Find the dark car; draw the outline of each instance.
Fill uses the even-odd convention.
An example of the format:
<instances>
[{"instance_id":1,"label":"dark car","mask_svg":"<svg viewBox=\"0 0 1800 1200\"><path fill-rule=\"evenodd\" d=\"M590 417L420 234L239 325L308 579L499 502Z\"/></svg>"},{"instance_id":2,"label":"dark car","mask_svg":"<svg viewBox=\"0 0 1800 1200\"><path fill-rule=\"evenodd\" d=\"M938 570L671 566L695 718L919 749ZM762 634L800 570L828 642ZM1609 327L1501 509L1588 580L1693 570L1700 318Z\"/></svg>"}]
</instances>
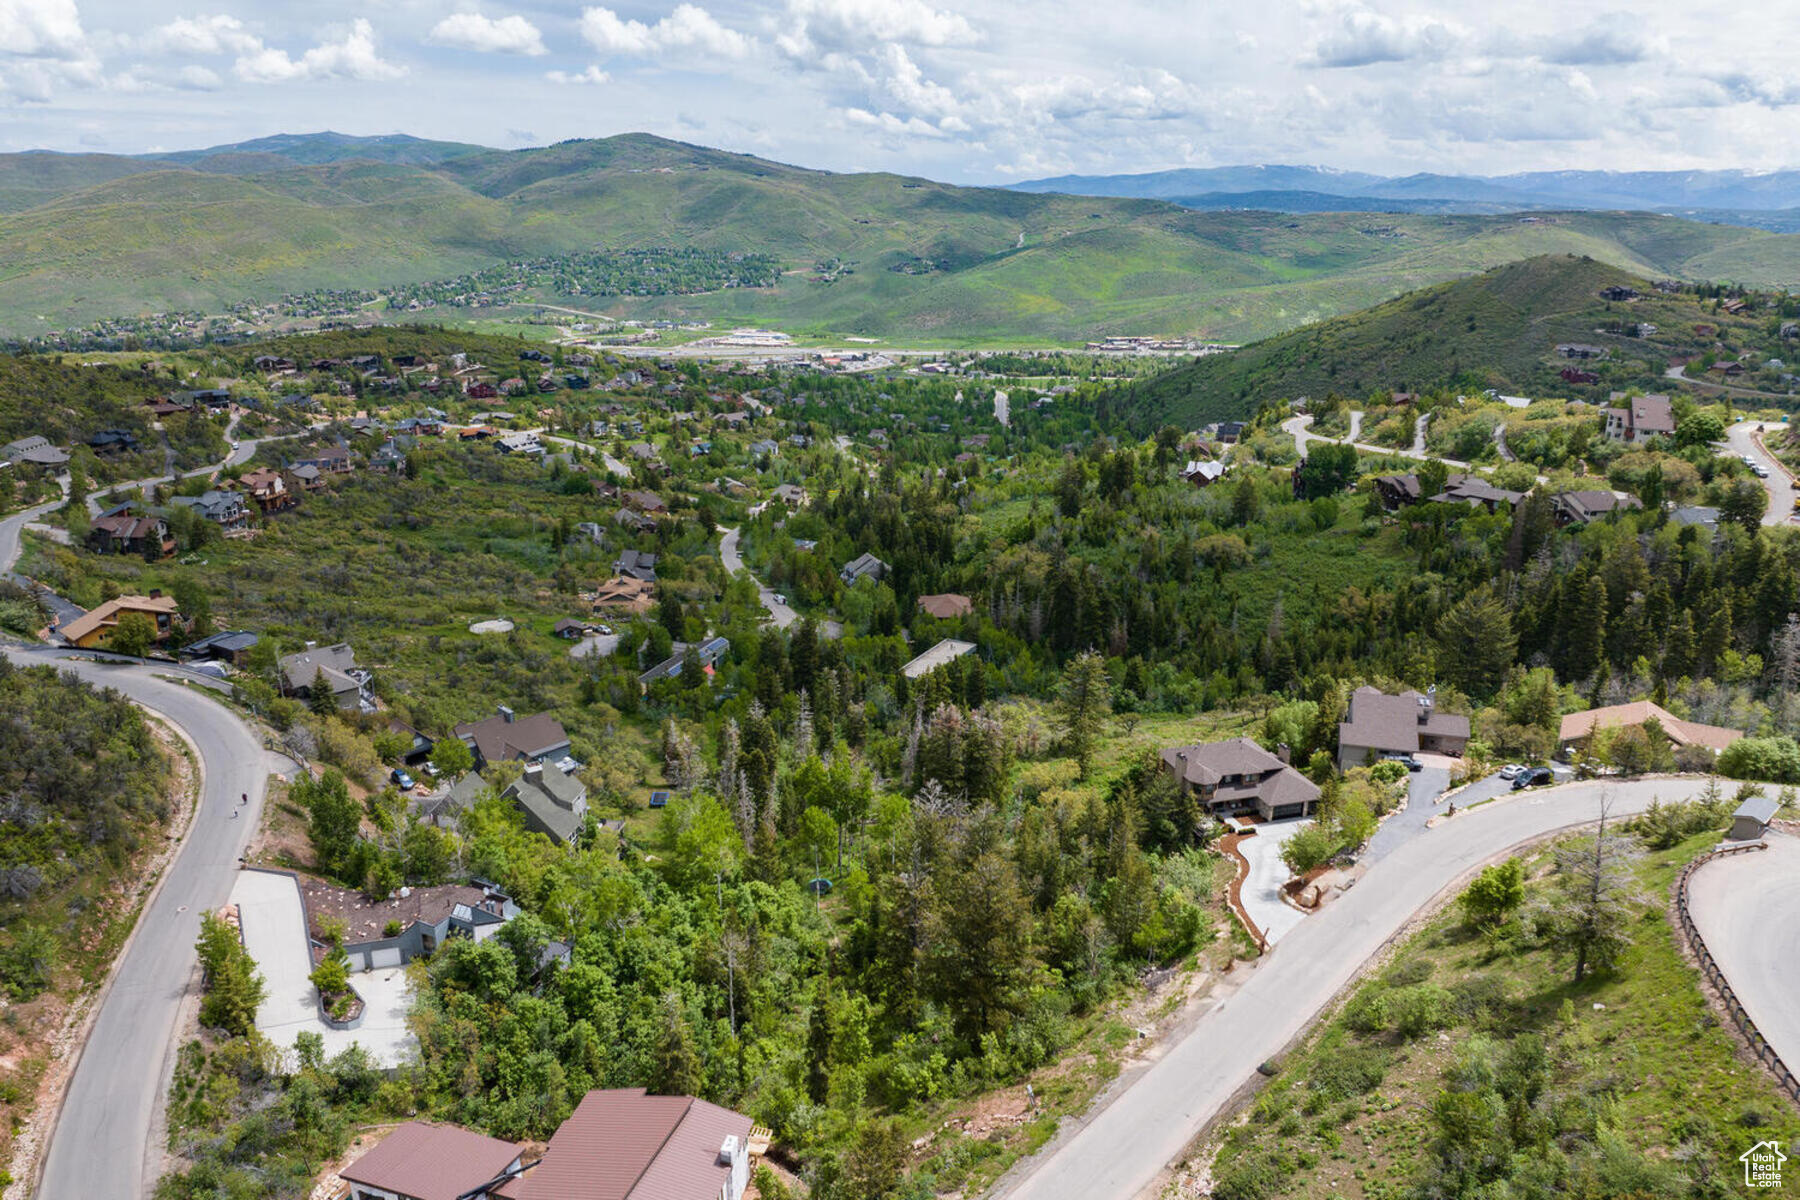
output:
<instances>
[{"instance_id":1,"label":"dark car","mask_svg":"<svg viewBox=\"0 0 1800 1200\"><path fill-rule=\"evenodd\" d=\"M1384 754L1382 757L1384 761L1392 761L1401 763L1411 772L1416 772L1422 770L1422 762L1410 753L1399 752Z\"/></svg>"},{"instance_id":2,"label":"dark car","mask_svg":"<svg viewBox=\"0 0 1800 1200\"><path fill-rule=\"evenodd\" d=\"M1554 783L1554 776L1548 767L1531 767L1514 778L1512 785L1513 791L1531 787L1546 786Z\"/></svg>"}]
</instances>

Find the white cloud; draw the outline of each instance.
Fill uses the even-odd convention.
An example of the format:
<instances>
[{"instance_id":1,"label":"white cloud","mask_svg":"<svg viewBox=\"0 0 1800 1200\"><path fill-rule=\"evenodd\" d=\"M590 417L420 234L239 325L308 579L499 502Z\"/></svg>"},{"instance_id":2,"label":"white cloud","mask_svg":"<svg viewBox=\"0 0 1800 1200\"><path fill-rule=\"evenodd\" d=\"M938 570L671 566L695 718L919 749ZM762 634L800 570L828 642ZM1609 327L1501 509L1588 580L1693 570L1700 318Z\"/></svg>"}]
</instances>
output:
<instances>
[{"instance_id":1,"label":"white cloud","mask_svg":"<svg viewBox=\"0 0 1800 1200\"><path fill-rule=\"evenodd\" d=\"M333 78L361 80L397 79L406 69L381 59L378 52L371 24L367 19L357 18L341 41L323 43L308 50L297 60L278 48L264 48L240 57L234 65L234 74L242 81L256 83L281 83Z\"/></svg>"},{"instance_id":2,"label":"white cloud","mask_svg":"<svg viewBox=\"0 0 1800 1200\"><path fill-rule=\"evenodd\" d=\"M816 54L820 47L835 51L853 51L877 43L900 43L923 46L971 45L981 39L978 31L963 15L933 8L922 0L787 0L787 25L776 39L779 48L796 58Z\"/></svg>"},{"instance_id":3,"label":"white cloud","mask_svg":"<svg viewBox=\"0 0 1800 1200\"><path fill-rule=\"evenodd\" d=\"M620 17L611 8L591 7L584 10L580 24L581 35L598 51L608 56L645 58L662 56L673 51L689 51L722 59L742 59L751 53L755 43L749 36L724 26L706 10L690 3L683 3L653 25ZM685 65L704 66L709 64L690 62Z\"/></svg>"},{"instance_id":4,"label":"white cloud","mask_svg":"<svg viewBox=\"0 0 1800 1200\"><path fill-rule=\"evenodd\" d=\"M550 82L563 85L598 85L608 83L612 77L596 64L590 64L585 70L573 73L560 70L550 70L545 76Z\"/></svg>"},{"instance_id":5,"label":"white cloud","mask_svg":"<svg viewBox=\"0 0 1800 1200\"><path fill-rule=\"evenodd\" d=\"M1330 68L1351 68L1384 63L1444 57L1467 39L1464 30L1433 18L1396 19L1358 5L1341 11L1336 26L1315 43L1309 65Z\"/></svg>"},{"instance_id":6,"label":"white cloud","mask_svg":"<svg viewBox=\"0 0 1800 1200\"><path fill-rule=\"evenodd\" d=\"M261 40L249 31L238 18L223 13L193 18L178 18L152 31L144 40L148 48L165 53L190 55L251 54L264 49Z\"/></svg>"},{"instance_id":7,"label":"white cloud","mask_svg":"<svg viewBox=\"0 0 1800 1200\"><path fill-rule=\"evenodd\" d=\"M516 14L497 19L490 18L478 12L463 12L447 16L430 31L429 40L438 44L474 51L535 56L547 54L540 30L524 17Z\"/></svg>"},{"instance_id":8,"label":"white cloud","mask_svg":"<svg viewBox=\"0 0 1800 1200\"><path fill-rule=\"evenodd\" d=\"M0 0L0 53L16 56L61 59L75 59L84 56L87 50L87 41L74 0Z\"/></svg>"}]
</instances>

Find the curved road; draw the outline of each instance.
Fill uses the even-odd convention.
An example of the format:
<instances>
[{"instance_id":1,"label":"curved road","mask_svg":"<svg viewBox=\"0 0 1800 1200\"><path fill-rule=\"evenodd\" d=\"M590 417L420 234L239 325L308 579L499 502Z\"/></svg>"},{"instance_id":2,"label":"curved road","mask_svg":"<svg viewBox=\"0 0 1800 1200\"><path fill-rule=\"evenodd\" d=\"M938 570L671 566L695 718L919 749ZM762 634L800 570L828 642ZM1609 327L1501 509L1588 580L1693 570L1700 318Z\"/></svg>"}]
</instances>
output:
<instances>
[{"instance_id":1,"label":"curved road","mask_svg":"<svg viewBox=\"0 0 1800 1200\"><path fill-rule=\"evenodd\" d=\"M777 600L777 593L752 575L752 580L756 583L762 605L769 614L776 627L785 630L798 620L798 613L787 605ZM748 570L741 557L739 550L740 533L737 528L728 529L720 528L720 557L722 565L732 574L749 574Z\"/></svg>"},{"instance_id":2,"label":"curved road","mask_svg":"<svg viewBox=\"0 0 1800 1200\"><path fill-rule=\"evenodd\" d=\"M1748 456L1763 465L1770 472L1762 482L1769 497L1769 506L1762 519L1765 526L1786 525L1795 514L1794 501L1799 494L1786 467L1764 448L1757 435L1758 427L1766 423L1743 419L1727 427L1726 443L1731 456L1737 458ZM1773 427L1778 430L1785 427L1777 424Z\"/></svg>"},{"instance_id":3,"label":"curved road","mask_svg":"<svg viewBox=\"0 0 1800 1200\"><path fill-rule=\"evenodd\" d=\"M1467 462L1431 455L1424 451L1424 426L1429 416L1419 418L1415 425L1414 446L1407 448L1388 447L1352 441L1348 442L1362 452L1374 455L1396 456L1421 460L1435 460L1460 470L1467 470L1471 466ZM1313 421L1313 416L1304 414L1285 420L1280 427L1294 438L1296 448L1303 459L1307 453L1307 446L1313 442L1339 442L1347 440L1312 434L1309 429ZM1361 412L1352 412L1352 439L1360 430Z\"/></svg>"},{"instance_id":4,"label":"curved road","mask_svg":"<svg viewBox=\"0 0 1800 1200\"><path fill-rule=\"evenodd\" d=\"M1523 842L1596 820L1602 791L1611 795L1615 818L1641 811L1656 797L1672 800L1700 794L1705 783L1697 779L1663 779L1605 785L1588 783L1534 791L1478 807L1403 844L1374 864L1353 889L1298 925L1248 975L1241 988L1204 1015L1150 1065L1119 1080L1083 1123L1071 1119L1050 1146L1003 1177L992 1194L1015 1200L1128 1200L1149 1188L1200 1132L1227 1108L1261 1063L1280 1053L1353 980L1359 970L1445 889Z\"/></svg>"},{"instance_id":5,"label":"curved road","mask_svg":"<svg viewBox=\"0 0 1800 1200\"><path fill-rule=\"evenodd\" d=\"M1689 883L1690 914L1701 937L1754 1022L1791 1071L1800 1065L1800 1006L1795 1003L1796 970L1800 965L1800 926L1790 916L1800 909L1800 839L1773 831L1767 835L1768 850L1712 860L1694 872Z\"/></svg>"}]
</instances>

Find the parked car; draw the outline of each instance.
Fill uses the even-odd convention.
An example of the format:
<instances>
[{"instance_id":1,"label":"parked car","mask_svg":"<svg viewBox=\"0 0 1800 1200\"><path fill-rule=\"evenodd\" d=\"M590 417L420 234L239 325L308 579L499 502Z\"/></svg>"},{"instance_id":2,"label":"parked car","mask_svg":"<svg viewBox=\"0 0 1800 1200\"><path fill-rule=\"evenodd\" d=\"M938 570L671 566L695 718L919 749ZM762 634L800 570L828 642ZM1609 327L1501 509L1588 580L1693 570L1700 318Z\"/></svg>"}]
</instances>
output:
<instances>
[{"instance_id":1,"label":"parked car","mask_svg":"<svg viewBox=\"0 0 1800 1200\"><path fill-rule=\"evenodd\" d=\"M1525 770L1513 779L1512 786L1513 790L1520 790L1531 787L1546 786L1554 783L1554 776L1548 767L1533 767Z\"/></svg>"},{"instance_id":2,"label":"parked car","mask_svg":"<svg viewBox=\"0 0 1800 1200\"><path fill-rule=\"evenodd\" d=\"M414 780L404 769L396 768L390 772L390 780L403 791L409 791L416 785Z\"/></svg>"},{"instance_id":3,"label":"parked car","mask_svg":"<svg viewBox=\"0 0 1800 1200\"><path fill-rule=\"evenodd\" d=\"M1513 780L1528 769L1523 764L1510 763L1503 766L1498 773L1500 778L1504 780Z\"/></svg>"},{"instance_id":4,"label":"parked car","mask_svg":"<svg viewBox=\"0 0 1800 1200\"><path fill-rule=\"evenodd\" d=\"M1406 766L1409 771L1416 772L1422 769L1422 762L1410 753L1399 752L1384 754L1382 757L1384 761L1392 761L1401 763Z\"/></svg>"}]
</instances>

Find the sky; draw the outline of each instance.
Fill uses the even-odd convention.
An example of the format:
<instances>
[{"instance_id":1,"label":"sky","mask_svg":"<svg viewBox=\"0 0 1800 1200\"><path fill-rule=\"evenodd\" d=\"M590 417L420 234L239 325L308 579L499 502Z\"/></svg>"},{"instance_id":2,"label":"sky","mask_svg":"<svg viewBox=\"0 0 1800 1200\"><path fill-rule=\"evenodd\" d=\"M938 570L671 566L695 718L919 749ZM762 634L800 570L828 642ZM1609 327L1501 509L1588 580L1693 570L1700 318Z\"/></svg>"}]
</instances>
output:
<instances>
[{"instance_id":1,"label":"sky","mask_svg":"<svg viewBox=\"0 0 1800 1200\"><path fill-rule=\"evenodd\" d=\"M888 170L965 183L1254 163L1297 163L1389 174L1578 169L1780 168L1800 163L1790 135L1800 111L1800 61L1788 53L1779 6L1640 2L1634 10L1589 8L1548 0L1442 0L1434 5L1335 0L1245 2L1137 0L704 0L692 3L531 3L507 0L0 0L0 149L140 153L203 147L281 132L401 133L508 148L639 131L834 171Z\"/></svg>"}]
</instances>

